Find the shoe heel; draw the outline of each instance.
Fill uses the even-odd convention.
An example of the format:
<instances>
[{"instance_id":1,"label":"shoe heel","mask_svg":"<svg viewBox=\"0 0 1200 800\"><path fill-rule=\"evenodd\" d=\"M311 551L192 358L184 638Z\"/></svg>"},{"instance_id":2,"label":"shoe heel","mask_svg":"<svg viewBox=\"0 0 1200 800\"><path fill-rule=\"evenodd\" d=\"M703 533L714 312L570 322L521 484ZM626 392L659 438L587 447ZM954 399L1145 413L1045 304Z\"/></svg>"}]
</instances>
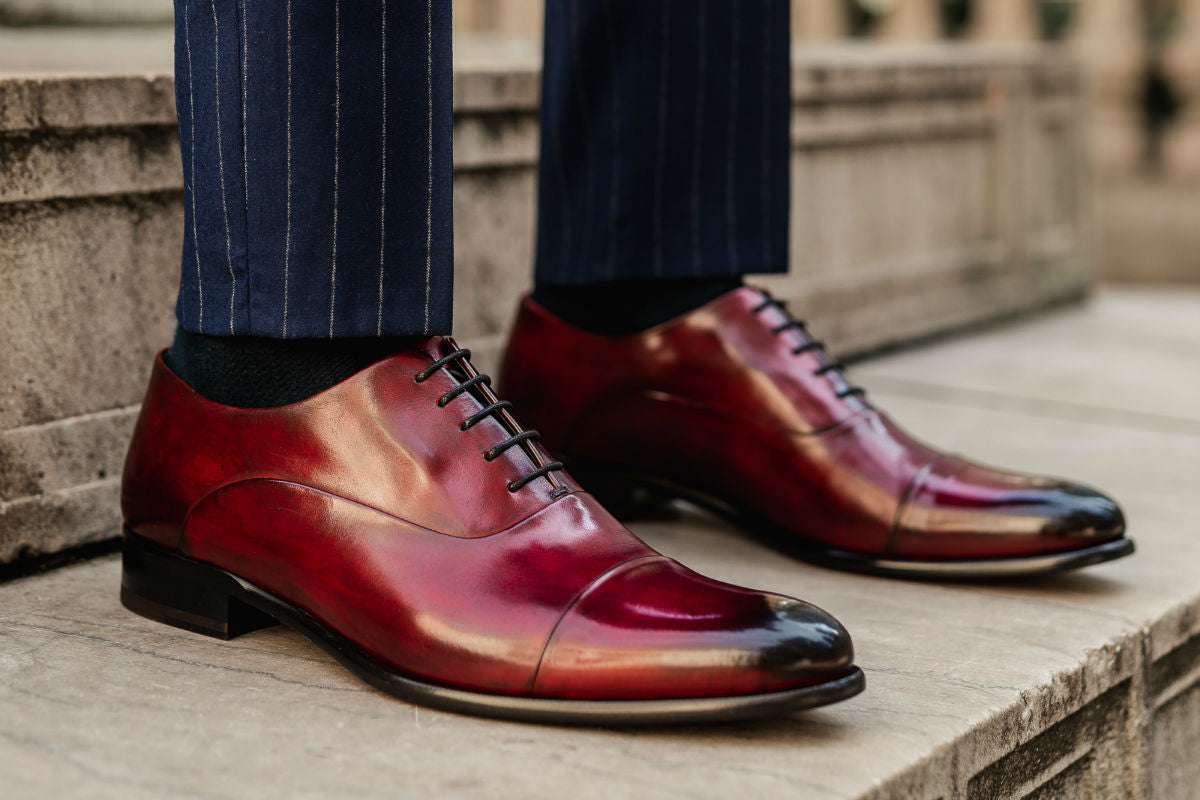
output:
<instances>
[{"instance_id":1,"label":"shoe heel","mask_svg":"<svg viewBox=\"0 0 1200 800\"><path fill-rule=\"evenodd\" d=\"M242 590L238 583L221 570L181 556L127 532L123 544L121 602L127 609L152 620L221 639L231 639L242 634L277 624L274 618L233 596Z\"/></svg>"},{"instance_id":2,"label":"shoe heel","mask_svg":"<svg viewBox=\"0 0 1200 800\"><path fill-rule=\"evenodd\" d=\"M677 516L671 505L671 498L650 490L626 474L605 465L592 462L581 461L569 463L570 473L583 488L594 496L609 512L622 521L671 519Z\"/></svg>"}]
</instances>

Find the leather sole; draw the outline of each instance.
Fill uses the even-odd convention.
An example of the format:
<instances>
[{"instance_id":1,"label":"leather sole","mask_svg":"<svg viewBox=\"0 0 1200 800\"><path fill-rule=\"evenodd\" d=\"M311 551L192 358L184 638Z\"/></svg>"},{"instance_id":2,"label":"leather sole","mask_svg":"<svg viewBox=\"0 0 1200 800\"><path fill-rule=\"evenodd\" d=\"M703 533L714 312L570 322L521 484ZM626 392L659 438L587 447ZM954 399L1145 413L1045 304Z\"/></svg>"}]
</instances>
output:
<instances>
[{"instance_id":1,"label":"leather sole","mask_svg":"<svg viewBox=\"0 0 1200 800\"><path fill-rule=\"evenodd\" d=\"M764 694L660 700L565 700L489 694L436 685L402 674L383 665L345 638L300 608L219 567L192 559L125 531L120 601L126 608L146 618L225 640L279 623L305 636L370 685L408 702L456 713L527 722L569 725L661 725L735 721L777 716L841 701L859 694L865 687L865 677L858 667L835 680L785 691Z\"/></svg>"},{"instance_id":2,"label":"leather sole","mask_svg":"<svg viewBox=\"0 0 1200 800\"><path fill-rule=\"evenodd\" d=\"M712 495L651 476L616 471L608 467L576 462L568 464L572 475L611 512L624 521L661 515L665 504L677 499L691 503L747 531L774 549L801 560L825 567L863 574L919 580L963 581L1019 578L1082 568L1128 556L1136 551L1134 541L1124 538L1074 550L1025 556L945 560L885 558L839 549L787 529L748 509L739 507Z\"/></svg>"}]
</instances>

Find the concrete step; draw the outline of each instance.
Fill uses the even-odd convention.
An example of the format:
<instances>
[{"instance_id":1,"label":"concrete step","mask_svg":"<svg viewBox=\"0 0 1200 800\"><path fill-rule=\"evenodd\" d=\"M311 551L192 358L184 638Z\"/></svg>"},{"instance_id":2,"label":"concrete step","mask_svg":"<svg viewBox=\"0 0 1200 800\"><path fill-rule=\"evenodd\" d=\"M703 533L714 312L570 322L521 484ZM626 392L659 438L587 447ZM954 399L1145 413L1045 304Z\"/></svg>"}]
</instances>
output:
<instances>
[{"instance_id":1,"label":"concrete step","mask_svg":"<svg viewBox=\"0 0 1200 800\"><path fill-rule=\"evenodd\" d=\"M861 364L854 372L879 404L922 437L988 461L1068 475L1110 489L1125 505L1140 552L1132 558L1073 574L1021 582L982 584L918 584L833 573L777 556L720 522L690 510L678 521L634 525L653 546L716 578L800 595L824 606L849 625L868 679L868 692L844 704L771 722L674 730L569 730L477 720L413 707L372 691L296 634L272 628L224 643L150 623L123 610L116 600L119 564L111 557L0 586L0 781L5 798L307 797L730 798L903 798L961 800L1090 798L1188 800L1200 797L1200 515L1196 490L1200 477L1200 292L1158 292L1105 291L1090 305L1015 326Z\"/></svg>"},{"instance_id":2,"label":"concrete step","mask_svg":"<svg viewBox=\"0 0 1200 800\"><path fill-rule=\"evenodd\" d=\"M33 29L0 31L0 329L6 332L0 367L0 565L108 539L117 531L116 477L153 353L169 342L182 227L181 174L174 120L169 30L141 29L90 34ZM793 303L839 352L852 354L1081 296L1087 286L1089 227L1081 146L1082 94L1077 67L1059 52L1043 49L930 48L907 50L845 47L806 50L794 68L793 251L791 275L762 281ZM518 297L527 288L533 248L539 74L536 54L528 41L463 39L455 84L457 336L476 350L482 367L492 368ZM52 72L4 77L3 72L33 67ZM62 75L85 65L93 74Z\"/></svg>"}]
</instances>

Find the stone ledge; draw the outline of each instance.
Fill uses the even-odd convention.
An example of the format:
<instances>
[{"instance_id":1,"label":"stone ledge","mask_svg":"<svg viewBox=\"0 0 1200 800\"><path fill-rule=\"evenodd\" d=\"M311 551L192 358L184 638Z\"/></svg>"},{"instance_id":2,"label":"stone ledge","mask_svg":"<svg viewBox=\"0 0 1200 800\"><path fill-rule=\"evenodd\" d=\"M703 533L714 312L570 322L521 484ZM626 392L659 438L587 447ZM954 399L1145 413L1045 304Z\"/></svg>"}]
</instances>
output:
<instances>
[{"instance_id":1,"label":"stone ledge","mask_svg":"<svg viewBox=\"0 0 1200 800\"><path fill-rule=\"evenodd\" d=\"M484 721L418 709L367 689L303 639L275 628L223 643L149 623L120 609L116 597L119 564L111 558L0 586L0 697L7 712L0 716L0 777L14 798L57 796L413 796L726 798L730 796L939 800L1046 799L1191 800L1200 784L1200 656L1199 509L1189 500L1200 478L1200 384L1189 364L1200 343L1200 292L1104 292L1088 307L860 364L854 378L915 434L987 461L1065 474L1111 490L1125 505L1140 554L1084 572L1027 581L971 585L909 583L833 573L776 556L723 524L690 511L678 520L635 525L654 547L716 578L802 596L831 610L851 628L870 688L845 704L772 722L676 730L571 730Z\"/></svg>"},{"instance_id":2,"label":"stone ledge","mask_svg":"<svg viewBox=\"0 0 1200 800\"><path fill-rule=\"evenodd\" d=\"M0 503L20 498L58 491L119 475L122 467L120 459L116 458L127 441L138 411L138 405L11 429L0 434ZM5 470L13 464L42 464L46 468L34 473Z\"/></svg>"},{"instance_id":3,"label":"stone ledge","mask_svg":"<svg viewBox=\"0 0 1200 800\"><path fill-rule=\"evenodd\" d=\"M70 130L81 131L148 126L175 126L174 84L169 75L143 76L122 75L104 76L31 75L0 77L0 131L6 135L40 131Z\"/></svg>"}]
</instances>

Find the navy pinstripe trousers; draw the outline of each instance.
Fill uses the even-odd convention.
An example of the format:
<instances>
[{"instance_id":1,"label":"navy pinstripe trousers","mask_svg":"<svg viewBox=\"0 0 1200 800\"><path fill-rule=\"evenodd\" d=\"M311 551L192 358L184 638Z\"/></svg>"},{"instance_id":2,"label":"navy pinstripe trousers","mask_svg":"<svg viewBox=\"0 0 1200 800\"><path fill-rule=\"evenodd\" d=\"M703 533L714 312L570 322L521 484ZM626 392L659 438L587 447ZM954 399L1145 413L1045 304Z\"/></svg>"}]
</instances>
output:
<instances>
[{"instance_id":1,"label":"navy pinstripe trousers","mask_svg":"<svg viewBox=\"0 0 1200 800\"><path fill-rule=\"evenodd\" d=\"M185 189L185 236L177 314L180 326L195 333L293 338L444 334L451 330L453 274L451 1L447 0L176 0L176 88ZM787 270L789 74L788 0L547 0L536 279L547 284L585 284L624 278L722 276Z\"/></svg>"}]
</instances>

